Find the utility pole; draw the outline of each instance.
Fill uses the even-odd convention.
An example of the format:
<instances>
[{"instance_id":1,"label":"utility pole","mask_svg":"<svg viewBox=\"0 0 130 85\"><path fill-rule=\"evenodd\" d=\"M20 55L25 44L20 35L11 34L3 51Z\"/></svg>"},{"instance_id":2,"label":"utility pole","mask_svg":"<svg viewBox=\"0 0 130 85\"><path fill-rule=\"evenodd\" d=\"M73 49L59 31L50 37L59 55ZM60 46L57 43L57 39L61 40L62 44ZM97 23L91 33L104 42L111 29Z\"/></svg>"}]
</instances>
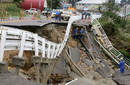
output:
<instances>
[{"instance_id":1,"label":"utility pole","mask_svg":"<svg viewBox=\"0 0 130 85\"><path fill-rule=\"evenodd\" d=\"M53 4L52 0L51 1L51 10L52 8L52 2Z\"/></svg>"},{"instance_id":2,"label":"utility pole","mask_svg":"<svg viewBox=\"0 0 130 85\"><path fill-rule=\"evenodd\" d=\"M32 0L31 1L31 9L32 7Z\"/></svg>"},{"instance_id":3,"label":"utility pole","mask_svg":"<svg viewBox=\"0 0 130 85\"><path fill-rule=\"evenodd\" d=\"M126 20L127 12L127 4L128 0L125 0L124 5L125 5L124 12L124 20Z\"/></svg>"},{"instance_id":4,"label":"utility pole","mask_svg":"<svg viewBox=\"0 0 130 85\"><path fill-rule=\"evenodd\" d=\"M39 10L41 6L41 0L39 0Z\"/></svg>"}]
</instances>

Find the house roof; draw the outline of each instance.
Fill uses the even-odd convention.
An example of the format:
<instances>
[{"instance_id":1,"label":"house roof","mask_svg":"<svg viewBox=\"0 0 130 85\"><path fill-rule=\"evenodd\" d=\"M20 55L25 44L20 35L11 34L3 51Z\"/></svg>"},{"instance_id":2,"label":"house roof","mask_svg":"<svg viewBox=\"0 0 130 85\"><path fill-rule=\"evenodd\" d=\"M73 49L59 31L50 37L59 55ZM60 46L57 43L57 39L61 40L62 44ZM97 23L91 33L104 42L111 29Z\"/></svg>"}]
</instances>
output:
<instances>
[{"instance_id":1,"label":"house roof","mask_svg":"<svg viewBox=\"0 0 130 85\"><path fill-rule=\"evenodd\" d=\"M108 0L82 0L76 3L80 3L93 4L102 4L106 2Z\"/></svg>"}]
</instances>

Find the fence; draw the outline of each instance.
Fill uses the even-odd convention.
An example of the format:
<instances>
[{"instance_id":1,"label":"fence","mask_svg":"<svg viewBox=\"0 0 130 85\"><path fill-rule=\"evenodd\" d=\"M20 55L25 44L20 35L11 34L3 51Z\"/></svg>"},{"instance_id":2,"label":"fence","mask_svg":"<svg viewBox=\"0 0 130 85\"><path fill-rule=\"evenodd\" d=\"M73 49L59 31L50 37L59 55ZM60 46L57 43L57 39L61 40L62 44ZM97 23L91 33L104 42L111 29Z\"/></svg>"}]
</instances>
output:
<instances>
[{"instance_id":1,"label":"fence","mask_svg":"<svg viewBox=\"0 0 130 85\"><path fill-rule=\"evenodd\" d=\"M4 51L9 50L19 50L18 57L23 57L23 52L28 50L29 51L35 51L35 56L39 56L39 53L41 53L43 58L44 57L45 57L50 59L55 58L58 56L59 56L63 49L69 37L70 30L73 22L78 20L82 18L79 16L71 16L71 17L68 23L65 36L64 37L64 41L63 39L62 43L57 43L59 44L46 40L46 39L41 37L36 34L26 31L14 28L2 26L0 28L0 61L4 60L3 59Z\"/></svg>"}]
</instances>

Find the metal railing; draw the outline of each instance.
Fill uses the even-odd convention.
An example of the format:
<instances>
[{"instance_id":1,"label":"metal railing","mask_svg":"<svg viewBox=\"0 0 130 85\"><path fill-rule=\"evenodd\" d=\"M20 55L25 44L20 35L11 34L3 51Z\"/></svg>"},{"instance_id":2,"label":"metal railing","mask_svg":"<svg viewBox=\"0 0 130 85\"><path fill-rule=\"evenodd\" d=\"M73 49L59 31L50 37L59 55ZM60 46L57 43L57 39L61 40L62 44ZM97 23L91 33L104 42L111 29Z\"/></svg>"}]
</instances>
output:
<instances>
[{"instance_id":1,"label":"metal railing","mask_svg":"<svg viewBox=\"0 0 130 85\"><path fill-rule=\"evenodd\" d=\"M98 20L93 18L93 17L91 17L92 18L92 21L91 21L93 26L93 30L95 30L97 32L97 35L100 32L101 35L100 36L96 36L97 39L98 41L99 42L102 43L102 46L104 46L106 50L107 49L107 51L111 54L111 56L113 56L114 59L116 60L116 63L117 61L119 62L121 57L123 57L128 67L130 66L130 60L123 56L123 54L120 52L117 49L113 47L112 43L110 41L101 25L98 21ZM97 31L98 28L98 31ZM98 32L98 31L100 31Z\"/></svg>"}]
</instances>

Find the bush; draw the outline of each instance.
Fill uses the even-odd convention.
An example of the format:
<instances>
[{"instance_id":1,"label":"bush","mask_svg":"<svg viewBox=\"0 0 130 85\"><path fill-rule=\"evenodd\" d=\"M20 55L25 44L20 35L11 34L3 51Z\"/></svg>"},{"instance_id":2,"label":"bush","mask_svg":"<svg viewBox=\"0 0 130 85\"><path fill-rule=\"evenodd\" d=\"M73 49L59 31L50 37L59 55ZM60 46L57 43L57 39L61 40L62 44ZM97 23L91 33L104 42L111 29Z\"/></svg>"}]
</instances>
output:
<instances>
[{"instance_id":1,"label":"bush","mask_svg":"<svg viewBox=\"0 0 130 85\"><path fill-rule=\"evenodd\" d=\"M124 49L120 49L120 52L126 57L130 59L130 54Z\"/></svg>"},{"instance_id":2,"label":"bush","mask_svg":"<svg viewBox=\"0 0 130 85\"><path fill-rule=\"evenodd\" d=\"M11 5L13 6L7 6L6 9L7 13L8 11L8 15L17 16L20 14L20 8L19 8L15 5Z\"/></svg>"},{"instance_id":3,"label":"bush","mask_svg":"<svg viewBox=\"0 0 130 85\"><path fill-rule=\"evenodd\" d=\"M103 26L104 30L106 31L107 35L111 36L118 33L118 30L116 25L111 22L107 22L109 23L105 23Z\"/></svg>"}]
</instances>

